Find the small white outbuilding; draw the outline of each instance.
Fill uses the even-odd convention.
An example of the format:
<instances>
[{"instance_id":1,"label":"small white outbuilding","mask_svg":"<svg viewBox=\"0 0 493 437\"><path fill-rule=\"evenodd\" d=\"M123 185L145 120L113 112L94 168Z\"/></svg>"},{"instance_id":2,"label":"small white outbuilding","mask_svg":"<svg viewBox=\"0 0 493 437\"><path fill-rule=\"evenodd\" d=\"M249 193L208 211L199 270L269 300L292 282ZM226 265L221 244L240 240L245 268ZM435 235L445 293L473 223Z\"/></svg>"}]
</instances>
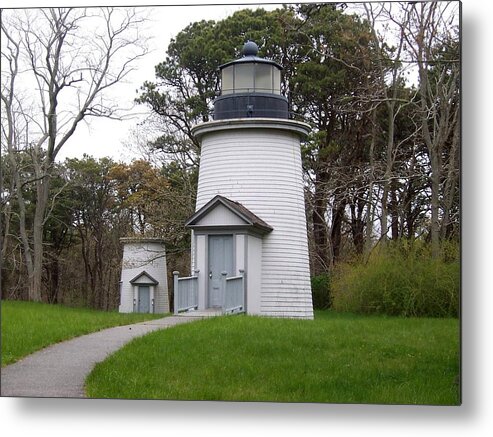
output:
<instances>
[{"instance_id":1,"label":"small white outbuilding","mask_svg":"<svg viewBox=\"0 0 493 437\"><path fill-rule=\"evenodd\" d=\"M163 240L158 238L145 238L131 237L121 239L123 246L123 254L120 287L120 301L119 312L124 313L138 312L143 313L169 313L169 305L165 246Z\"/></svg>"}]
</instances>

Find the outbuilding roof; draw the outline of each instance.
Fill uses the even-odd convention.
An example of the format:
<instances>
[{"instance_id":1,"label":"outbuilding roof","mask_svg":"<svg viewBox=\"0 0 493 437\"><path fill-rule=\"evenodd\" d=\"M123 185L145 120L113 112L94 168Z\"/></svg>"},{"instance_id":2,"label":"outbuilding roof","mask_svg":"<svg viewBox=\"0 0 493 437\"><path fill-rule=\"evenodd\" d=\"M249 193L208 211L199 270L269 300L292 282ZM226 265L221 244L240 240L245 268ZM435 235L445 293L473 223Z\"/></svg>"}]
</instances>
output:
<instances>
[{"instance_id":1,"label":"outbuilding roof","mask_svg":"<svg viewBox=\"0 0 493 437\"><path fill-rule=\"evenodd\" d=\"M151 243L156 243L164 245L166 241L162 238L158 237L149 237L133 236L131 237L122 237L120 238L120 242L124 244L127 243L138 243L142 244Z\"/></svg>"},{"instance_id":2,"label":"outbuilding roof","mask_svg":"<svg viewBox=\"0 0 493 437\"><path fill-rule=\"evenodd\" d=\"M148 273L145 271L143 271L140 273L132 279L129 282L133 284L134 283L138 282L142 284L145 284L156 285L160 283ZM148 280L144 282L138 280L145 276L147 279Z\"/></svg>"}]
</instances>

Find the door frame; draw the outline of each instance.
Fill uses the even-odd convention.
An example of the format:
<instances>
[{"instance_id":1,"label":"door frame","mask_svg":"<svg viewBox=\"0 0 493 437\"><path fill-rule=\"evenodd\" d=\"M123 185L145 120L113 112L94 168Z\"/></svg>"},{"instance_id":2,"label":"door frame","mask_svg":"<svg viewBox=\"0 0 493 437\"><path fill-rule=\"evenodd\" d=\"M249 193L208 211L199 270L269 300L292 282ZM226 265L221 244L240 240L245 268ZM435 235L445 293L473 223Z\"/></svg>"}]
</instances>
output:
<instances>
[{"instance_id":1,"label":"door frame","mask_svg":"<svg viewBox=\"0 0 493 437\"><path fill-rule=\"evenodd\" d=\"M139 298L140 288L138 287L144 286L149 288L149 309L148 313L150 314L154 313L155 309L155 285L146 283L133 283L134 291L134 306L133 313L139 313Z\"/></svg>"},{"instance_id":2,"label":"door frame","mask_svg":"<svg viewBox=\"0 0 493 437\"><path fill-rule=\"evenodd\" d=\"M206 242L205 255L206 257L205 264L208 270L210 265L209 262L209 242L211 236L228 236L232 237L232 260L233 272L230 273L234 276L236 269L236 239L237 233L218 230L219 231L213 232L206 232ZM209 271L206 271L206 281L205 298L206 308L213 308L210 303L210 284Z\"/></svg>"},{"instance_id":3,"label":"door frame","mask_svg":"<svg viewBox=\"0 0 493 437\"><path fill-rule=\"evenodd\" d=\"M146 312L150 313L152 309L151 300L151 290L149 285L143 284L139 284L137 290L137 308L139 313L144 312L142 311L141 310L141 306L140 301L141 303L141 297L140 295L143 290L141 290L145 287L146 288L146 292L148 295L148 300L147 305L148 311Z\"/></svg>"}]
</instances>

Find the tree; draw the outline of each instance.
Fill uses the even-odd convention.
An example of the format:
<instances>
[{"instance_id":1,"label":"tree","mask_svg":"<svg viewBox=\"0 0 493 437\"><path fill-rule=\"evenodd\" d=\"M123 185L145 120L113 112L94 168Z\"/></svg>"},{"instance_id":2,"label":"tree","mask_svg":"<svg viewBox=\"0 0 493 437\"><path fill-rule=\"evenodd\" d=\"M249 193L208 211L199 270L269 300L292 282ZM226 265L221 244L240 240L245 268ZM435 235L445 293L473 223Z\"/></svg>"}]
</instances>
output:
<instances>
[{"instance_id":1,"label":"tree","mask_svg":"<svg viewBox=\"0 0 493 437\"><path fill-rule=\"evenodd\" d=\"M395 193L395 180L393 172L395 161L395 134L396 117L402 106L409 103L409 100L399 99L398 93L403 83L403 71L401 64L405 41L402 29L396 40L396 46L388 47L383 36L378 34L376 27L379 16L386 13L387 5L381 4L365 3L364 7L367 20L372 24L372 35L374 44L380 48L381 55L375 59L379 73L379 93L375 97L375 101L385 103L387 115L386 136L385 171L382 180L383 189L381 200L381 225L380 238L385 241L389 228L388 224L389 206L389 193L392 197L392 205L396 206ZM391 225L394 239L396 235L395 229L395 213ZM406 14L403 19L409 20ZM391 4L387 7L392 8Z\"/></svg>"},{"instance_id":2,"label":"tree","mask_svg":"<svg viewBox=\"0 0 493 437\"><path fill-rule=\"evenodd\" d=\"M81 159L66 159L65 164L65 175L68 185L66 190L70 195L72 199L70 210L73 220L72 231L75 237L70 251L66 253L68 258L78 260L78 271L70 273L78 278L77 283L82 284L79 291L84 302L92 307L106 309L114 307L113 296L117 293L120 270L121 250L119 238L130 232L131 228L128 215L120 210L114 181L109 176L111 170L116 164L109 158L95 159L86 155Z\"/></svg>"},{"instance_id":3,"label":"tree","mask_svg":"<svg viewBox=\"0 0 493 437\"><path fill-rule=\"evenodd\" d=\"M160 211L167 210L166 205L168 201L169 193L169 183L166 177L163 176L158 169L152 166L149 162L142 160L135 160L130 164L126 164L122 163L112 166L108 173L108 178L114 182L115 193L119 208L128 212L134 233L143 236L161 236L161 230L158 224L159 221L158 216Z\"/></svg>"},{"instance_id":4,"label":"tree","mask_svg":"<svg viewBox=\"0 0 493 437\"><path fill-rule=\"evenodd\" d=\"M351 201L347 188L353 174L368 158L367 130L370 125L369 118L373 105L368 96L368 84L377 80L379 73L371 61L380 54L372 43L370 27L357 16L344 13L333 5L300 5L298 12L304 24L299 29L301 45L304 55L296 67L296 75L292 78L291 93L294 110L314 126L313 134L305 149L305 169L312 187L309 192L314 252L312 256L313 273L318 274L326 271L340 256L343 241L342 234L346 221L346 208Z\"/></svg>"},{"instance_id":5,"label":"tree","mask_svg":"<svg viewBox=\"0 0 493 437\"><path fill-rule=\"evenodd\" d=\"M29 299L37 301L41 300L42 271L44 250L43 243L43 234L50 210L50 198L56 197L51 191L53 166L57 155L74 133L81 122L89 117L120 117L120 112L115 105L104 99L106 90L124 80L133 67L133 62L145 54L145 40L139 33L139 27L143 20L134 9L122 9L106 8L94 9L52 8L48 9L2 11L2 66L7 66L2 71L2 135L5 140L5 150L13 172L16 198L20 213L20 231L29 280ZM28 184L35 187L36 196L31 238L26 227L24 189ZM31 179L23 180L17 157L22 149L31 155L35 174ZM27 83L27 89L21 89L21 83Z\"/></svg>"},{"instance_id":6,"label":"tree","mask_svg":"<svg viewBox=\"0 0 493 437\"><path fill-rule=\"evenodd\" d=\"M440 238L446 234L445 229L450 226L450 214L458 188L458 167L460 132L460 118L459 93L460 75L458 33L458 25L455 21L457 12L449 9L459 6L452 3L429 2L431 3L410 3L404 7L410 17L408 21L398 22L406 39L409 52L417 67L419 78L418 92L419 100L420 131L427 150L430 164L431 196L430 206L431 214L430 233L433 257L438 257L440 253Z\"/></svg>"}]
</instances>

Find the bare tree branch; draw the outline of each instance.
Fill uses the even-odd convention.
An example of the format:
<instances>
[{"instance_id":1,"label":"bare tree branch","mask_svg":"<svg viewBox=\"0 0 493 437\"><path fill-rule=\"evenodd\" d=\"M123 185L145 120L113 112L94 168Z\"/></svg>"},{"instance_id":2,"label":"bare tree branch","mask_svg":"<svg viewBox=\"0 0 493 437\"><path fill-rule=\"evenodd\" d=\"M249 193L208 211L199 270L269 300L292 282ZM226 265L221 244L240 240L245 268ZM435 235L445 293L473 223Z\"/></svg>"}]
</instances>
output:
<instances>
[{"instance_id":1,"label":"bare tree branch","mask_svg":"<svg viewBox=\"0 0 493 437\"><path fill-rule=\"evenodd\" d=\"M126 79L137 61L147 53L146 38L141 36L138 28L146 21L136 9L101 8L89 10L81 8L47 8L15 11L2 11L2 35L8 43L2 45L2 58L9 66L5 76L2 69L2 110L5 109L5 127L2 119L2 135L6 140L9 160L13 174L22 224L21 235L23 242L23 249L30 274L30 297L35 300L40 300L41 276L43 261L43 229L52 212L60 191L50 197L50 181L55 160L60 151L75 132L79 123L87 116L97 117L120 118L122 108L106 102L106 91ZM35 185L36 200L32 229L32 242L27 238L25 201L23 190L30 185ZM19 162L20 138L18 133L20 129L24 130L25 144L24 148L30 157L33 171L24 181ZM26 88L27 101L22 95L21 84L23 80L34 86ZM29 136L35 137L33 142L27 142ZM25 120L23 127L19 125L21 118Z\"/></svg>"}]
</instances>

